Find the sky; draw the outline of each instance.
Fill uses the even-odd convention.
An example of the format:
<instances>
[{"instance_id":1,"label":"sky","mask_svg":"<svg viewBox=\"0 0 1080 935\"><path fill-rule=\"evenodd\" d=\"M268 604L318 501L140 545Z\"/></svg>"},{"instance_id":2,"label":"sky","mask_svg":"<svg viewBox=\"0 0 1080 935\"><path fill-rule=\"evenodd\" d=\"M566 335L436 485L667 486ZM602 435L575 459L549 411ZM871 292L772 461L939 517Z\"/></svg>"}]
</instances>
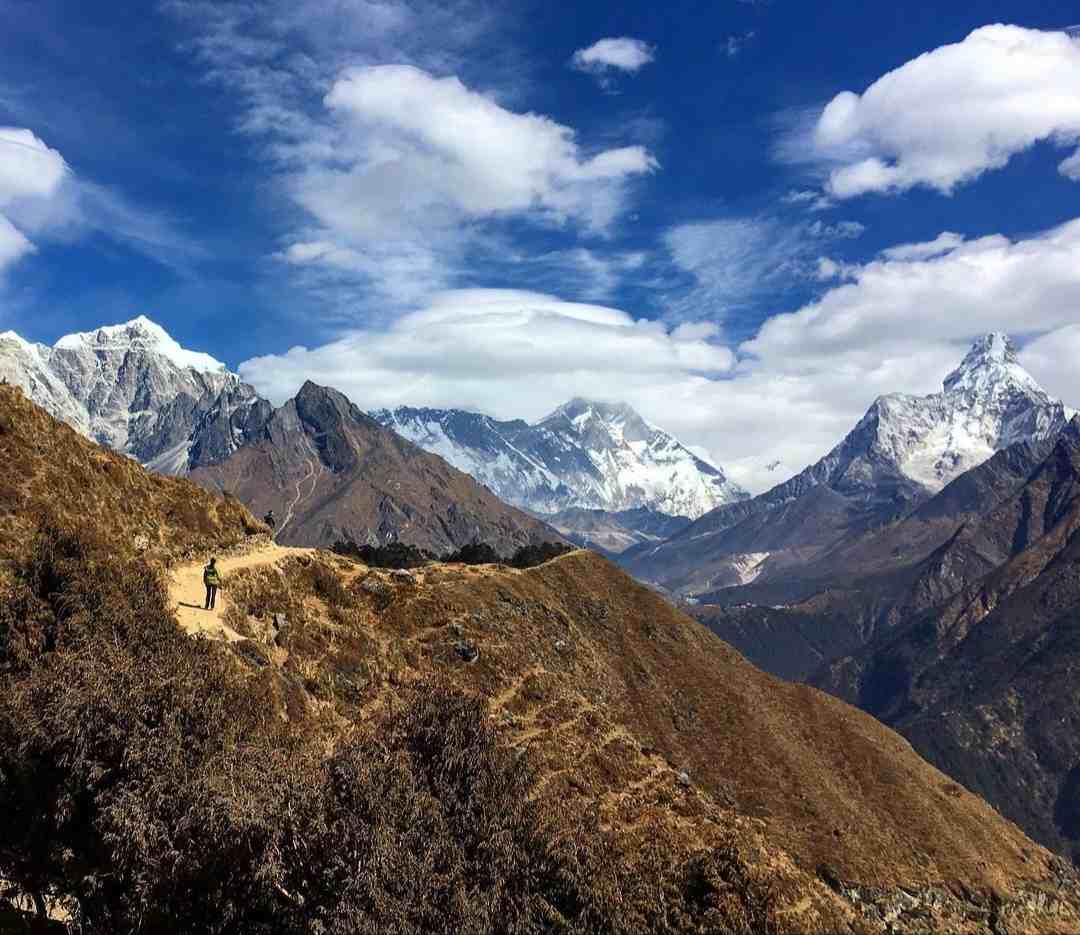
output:
<instances>
[{"instance_id":1,"label":"sky","mask_svg":"<svg viewBox=\"0 0 1080 935\"><path fill-rule=\"evenodd\" d=\"M1080 405L1080 14L1074 2L1040 0L954 4L735 0L558 4L461 0L147 0L93 4L54 0L0 0L0 326L39 342L147 314L186 347L218 357L276 403L309 379L338 387L364 409L406 404L470 408L505 418L539 418L574 395L629 402L755 492L783 480L830 449L882 392L933 393L976 337L992 329L1010 332L1028 369L1056 396Z\"/></svg>"}]
</instances>

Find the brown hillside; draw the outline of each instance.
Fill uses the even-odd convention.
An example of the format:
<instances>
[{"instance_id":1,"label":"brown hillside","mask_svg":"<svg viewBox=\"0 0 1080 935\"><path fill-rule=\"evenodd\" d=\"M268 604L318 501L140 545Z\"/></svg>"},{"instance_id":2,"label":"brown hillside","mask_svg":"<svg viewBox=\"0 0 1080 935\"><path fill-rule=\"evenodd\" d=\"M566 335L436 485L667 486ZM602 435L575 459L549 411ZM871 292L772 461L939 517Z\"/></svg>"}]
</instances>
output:
<instances>
[{"instance_id":1,"label":"brown hillside","mask_svg":"<svg viewBox=\"0 0 1080 935\"><path fill-rule=\"evenodd\" d=\"M30 537L44 513L77 524L92 522L101 535L120 556L142 551L150 558L171 561L233 547L251 535L267 532L237 500L213 495L187 481L162 477L148 472L131 459L102 449L30 402L16 386L0 385L0 558L6 561L25 553Z\"/></svg>"},{"instance_id":2,"label":"brown hillside","mask_svg":"<svg viewBox=\"0 0 1080 935\"><path fill-rule=\"evenodd\" d=\"M1062 866L989 807L918 757L907 742L865 714L810 687L784 683L757 670L721 641L606 561L590 552L577 552L532 570L437 565L405 575L371 570L338 558L301 558L236 574L228 583L230 626L254 639L263 658L349 719L370 717L408 685L437 673L467 691L488 699L495 721L510 742L528 752L540 775L536 792L555 809L598 810L607 825L628 836L657 822L698 844L714 839L721 828L735 828L739 847L756 874L777 888L782 931L882 931L878 908L914 892L911 908L925 910L937 899L932 931L990 931L956 921L966 913L976 920L998 898L1028 903L1032 888L1055 887ZM1017 931L1080 931L1080 918L1062 904L1059 916L1021 923L1020 909L1010 909ZM269 621L274 611L287 614L288 628L275 638ZM458 650L478 648L479 658L469 665ZM870 922L861 930L854 920L865 911Z\"/></svg>"},{"instance_id":3,"label":"brown hillside","mask_svg":"<svg viewBox=\"0 0 1080 935\"><path fill-rule=\"evenodd\" d=\"M907 742L868 716L812 688L779 682L596 554L575 552L533 569L435 564L410 572L370 569L340 556L265 548L226 568L221 618L223 641L188 637L169 607L202 595L188 565L173 568L171 591L159 567L122 544L146 524L157 529L150 557L173 558L167 544L216 551L251 522L244 510L110 455L99 469L95 449L12 394L0 443L24 458L16 509L7 511L10 579L0 600L0 870L23 894L53 900L93 932L182 931L236 935L460 932L464 935L553 932L599 935L739 933L1080 932L1080 892L1072 872L983 803L919 758ZM67 520L30 537L31 510L44 490L64 483L56 461L79 483L57 499Z\"/></svg>"}]
</instances>

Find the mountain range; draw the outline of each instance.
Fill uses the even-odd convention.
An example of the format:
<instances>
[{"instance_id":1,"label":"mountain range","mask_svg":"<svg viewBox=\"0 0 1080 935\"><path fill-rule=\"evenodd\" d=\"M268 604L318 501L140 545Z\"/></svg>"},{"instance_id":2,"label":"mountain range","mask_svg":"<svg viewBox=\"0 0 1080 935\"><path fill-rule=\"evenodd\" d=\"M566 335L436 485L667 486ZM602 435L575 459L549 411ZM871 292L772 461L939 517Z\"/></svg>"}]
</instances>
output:
<instances>
[{"instance_id":1,"label":"mountain range","mask_svg":"<svg viewBox=\"0 0 1080 935\"><path fill-rule=\"evenodd\" d=\"M539 520L504 503L475 480L378 424L337 391L307 382L294 398L273 412L257 437L223 460L191 470L189 477L204 487L233 495L258 513L277 510L277 540L291 545L330 546L339 541L377 545L398 541L443 554L475 541L486 542L505 556L525 545L560 540L559 534Z\"/></svg>"},{"instance_id":2,"label":"mountain range","mask_svg":"<svg viewBox=\"0 0 1080 935\"><path fill-rule=\"evenodd\" d=\"M721 589L786 578L833 547L906 515L957 477L984 462L996 452L1019 442L1036 442L1054 437L1068 421L1069 411L1062 402L1051 398L1019 364L1014 346L1005 334L993 333L977 341L957 369L946 377L942 392L924 397L896 393L878 398L852 431L826 456L791 479L754 498L714 509L662 544L640 545L624 553L619 560L636 576L683 595L700 595Z\"/></svg>"},{"instance_id":3,"label":"mountain range","mask_svg":"<svg viewBox=\"0 0 1080 935\"><path fill-rule=\"evenodd\" d=\"M694 519L717 507L747 499L749 495L726 477L722 469L694 454L671 435L647 422L629 406L575 398L533 425L520 420L500 421L473 412L403 407L371 413L375 419L421 447L438 454L459 469L482 481L505 501L537 513L549 514L576 509L616 512L640 509Z\"/></svg>"},{"instance_id":4,"label":"mountain range","mask_svg":"<svg viewBox=\"0 0 1080 935\"><path fill-rule=\"evenodd\" d=\"M749 497L712 465L623 405L575 399L533 425L456 410L402 408L368 414L332 388L306 383L294 398L276 408L211 357L184 350L151 321L139 320L33 346L10 332L0 337L0 376L79 432L162 473L186 475L205 489L232 495L258 513L276 510L280 543L325 547L340 539L377 544L400 540L441 554L480 539L505 552L561 536L615 558L636 577L683 600L698 621L775 676L815 683L896 727L933 763L982 795L1041 842L1071 857L1080 854L1080 749L1073 741L1080 723L1070 679L1080 665L1080 643L1072 636L1080 605L1080 421L1022 368L1010 339L995 333L978 340L936 394L882 396L834 450L798 475L757 497Z\"/></svg>"},{"instance_id":5,"label":"mountain range","mask_svg":"<svg viewBox=\"0 0 1080 935\"><path fill-rule=\"evenodd\" d=\"M29 343L12 331L0 334L0 378L23 388L33 401L83 434L162 473L180 475L197 465L222 459L257 435L273 407L210 355L185 350L155 323L142 316L126 323L62 337L53 346Z\"/></svg>"},{"instance_id":6,"label":"mountain range","mask_svg":"<svg viewBox=\"0 0 1080 935\"><path fill-rule=\"evenodd\" d=\"M570 535L589 536L572 525L576 510L601 510L610 514L603 521L620 532L607 540L614 550L657 538L655 514L694 518L720 505L748 497L720 468L695 455L669 434L646 422L630 406L574 399L534 425L521 421L500 421L470 411L403 408L372 413L377 422L479 481L505 502L546 518L562 512L560 524ZM129 322L62 337L53 346L29 343L13 332L0 335L0 377L23 388L32 400L88 437L161 473L181 476L219 465L246 446L265 442L276 408L213 357L184 349L157 324L142 316ZM378 538L387 532L383 516L367 531Z\"/></svg>"}]
</instances>

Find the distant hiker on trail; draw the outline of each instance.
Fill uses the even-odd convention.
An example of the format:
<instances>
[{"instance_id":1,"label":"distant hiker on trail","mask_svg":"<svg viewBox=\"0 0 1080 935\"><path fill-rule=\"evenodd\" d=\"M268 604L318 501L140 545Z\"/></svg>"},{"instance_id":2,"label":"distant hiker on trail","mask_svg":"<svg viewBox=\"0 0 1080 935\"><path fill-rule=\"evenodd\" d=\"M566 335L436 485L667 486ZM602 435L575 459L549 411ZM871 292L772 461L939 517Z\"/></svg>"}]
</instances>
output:
<instances>
[{"instance_id":1,"label":"distant hiker on trail","mask_svg":"<svg viewBox=\"0 0 1080 935\"><path fill-rule=\"evenodd\" d=\"M270 510L263 519L265 523L270 529L272 533L275 530L276 524L276 519L274 511Z\"/></svg>"},{"instance_id":2,"label":"distant hiker on trail","mask_svg":"<svg viewBox=\"0 0 1080 935\"><path fill-rule=\"evenodd\" d=\"M211 610L215 608L217 591L221 583L220 575L216 566L216 558L211 558L208 565L204 569L203 580L206 587L206 600L204 609Z\"/></svg>"}]
</instances>

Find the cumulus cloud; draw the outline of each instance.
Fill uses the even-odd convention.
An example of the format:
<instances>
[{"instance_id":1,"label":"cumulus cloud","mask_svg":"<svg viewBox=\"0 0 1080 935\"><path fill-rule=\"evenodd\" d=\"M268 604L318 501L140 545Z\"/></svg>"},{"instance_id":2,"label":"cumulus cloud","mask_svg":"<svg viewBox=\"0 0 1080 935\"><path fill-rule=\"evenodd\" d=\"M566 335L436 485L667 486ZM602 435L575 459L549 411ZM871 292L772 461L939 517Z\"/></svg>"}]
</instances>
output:
<instances>
[{"instance_id":1,"label":"cumulus cloud","mask_svg":"<svg viewBox=\"0 0 1080 935\"><path fill-rule=\"evenodd\" d=\"M364 236L383 235L388 227L413 226L434 216L453 223L459 219L532 212L558 223L576 219L598 230L608 226L620 209L622 184L627 178L652 171L657 164L642 146L622 147L588 155L582 152L573 130L541 115L511 111L452 77L439 78L412 66L374 66L346 71L326 95L326 107L343 121L349 146L333 160L343 168L321 167L315 193L301 185L301 200L324 224Z\"/></svg>"},{"instance_id":2,"label":"cumulus cloud","mask_svg":"<svg viewBox=\"0 0 1080 935\"><path fill-rule=\"evenodd\" d=\"M634 73L655 60L656 49L643 40L627 37L601 39L589 47L577 50L571 58L572 68L592 74L601 74L613 70L628 73Z\"/></svg>"},{"instance_id":3,"label":"cumulus cloud","mask_svg":"<svg viewBox=\"0 0 1080 935\"><path fill-rule=\"evenodd\" d=\"M992 25L975 30L964 41L930 51L878 79L861 95L846 90L828 103L813 128L811 143L815 158L834 164L826 184L829 196L848 198L872 192L902 192L921 185L946 193L988 171L1001 168L1015 155L1040 142L1075 147L1080 137L1080 39L1065 32L1047 32L1006 25ZM1061 164L1061 172L1072 179L1079 170L1080 154L1074 154Z\"/></svg>"},{"instance_id":4,"label":"cumulus cloud","mask_svg":"<svg viewBox=\"0 0 1080 935\"><path fill-rule=\"evenodd\" d=\"M573 129L538 114L514 112L451 76L439 77L410 65L355 67L341 74L325 97L327 131L336 141L324 154L313 154L286 174L285 182L294 200L306 210L312 223L277 255L293 266L364 278L395 305L408 305L449 286L467 254L488 248L485 225L512 220L603 237L624 208L631 181L657 169L655 159L640 145L590 152L583 149Z\"/></svg>"}]
</instances>

